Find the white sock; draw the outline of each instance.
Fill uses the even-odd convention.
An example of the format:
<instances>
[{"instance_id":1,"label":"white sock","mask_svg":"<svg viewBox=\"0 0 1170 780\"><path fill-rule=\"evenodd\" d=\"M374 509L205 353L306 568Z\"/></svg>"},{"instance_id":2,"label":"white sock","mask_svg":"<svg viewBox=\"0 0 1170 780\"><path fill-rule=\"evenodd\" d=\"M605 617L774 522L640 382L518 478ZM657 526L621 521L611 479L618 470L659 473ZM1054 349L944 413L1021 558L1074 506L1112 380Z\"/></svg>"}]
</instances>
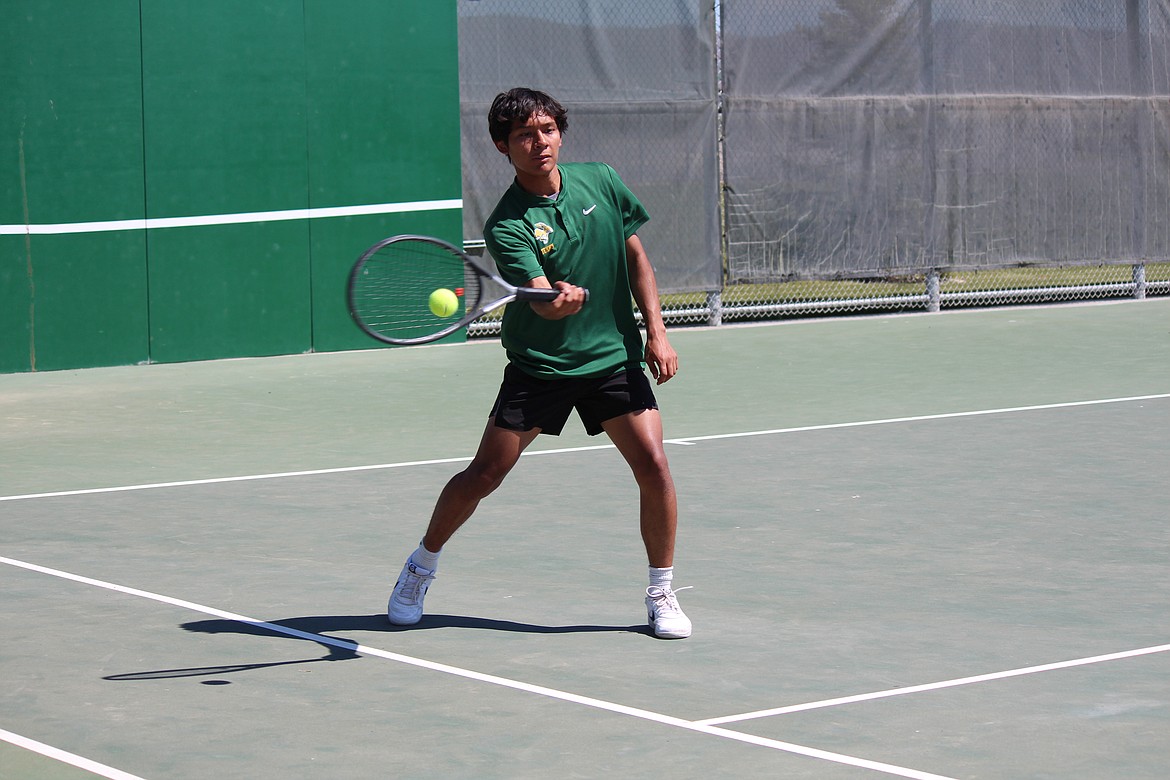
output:
<instances>
[{"instance_id":1,"label":"white sock","mask_svg":"<svg viewBox=\"0 0 1170 780\"><path fill-rule=\"evenodd\" d=\"M670 589L673 576L673 567L657 568L648 566L650 587L659 587L665 589Z\"/></svg>"},{"instance_id":2,"label":"white sock","mask_svg":"<svg viewBox=\"0 0 1170 780\"><path fill-rule=\"evenodd\" d=\"M433 572L437 569L439 558L441 551L437 552L431 552L420 542L418 549L409 558L415 565L427 570Z\"/></svg>"}]
</instances>

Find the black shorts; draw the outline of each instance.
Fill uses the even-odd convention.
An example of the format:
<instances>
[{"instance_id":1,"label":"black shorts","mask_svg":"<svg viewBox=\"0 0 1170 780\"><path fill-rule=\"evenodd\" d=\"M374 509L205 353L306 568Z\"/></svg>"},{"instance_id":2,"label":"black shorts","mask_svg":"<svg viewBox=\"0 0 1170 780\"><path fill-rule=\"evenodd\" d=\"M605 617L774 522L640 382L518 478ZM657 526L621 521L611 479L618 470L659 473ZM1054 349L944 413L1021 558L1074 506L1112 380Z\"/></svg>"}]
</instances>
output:
<instances>
[{"instance_id":1,"label":"black shorts","mask_svg":"<svg viewBox=\"0 0 1170 780\"><path fill-rule=\"evenodd\" d=\"M499 392L491 413L497 427L518 431L527 431L538 427L544 434L559 435L572 410L576 409L589 435L601 434L604 421L633 412L658 408L649 380L641 368L626 368L606 377L545 379L535 378L508 363Z\"/></svg>"}]
</instances>

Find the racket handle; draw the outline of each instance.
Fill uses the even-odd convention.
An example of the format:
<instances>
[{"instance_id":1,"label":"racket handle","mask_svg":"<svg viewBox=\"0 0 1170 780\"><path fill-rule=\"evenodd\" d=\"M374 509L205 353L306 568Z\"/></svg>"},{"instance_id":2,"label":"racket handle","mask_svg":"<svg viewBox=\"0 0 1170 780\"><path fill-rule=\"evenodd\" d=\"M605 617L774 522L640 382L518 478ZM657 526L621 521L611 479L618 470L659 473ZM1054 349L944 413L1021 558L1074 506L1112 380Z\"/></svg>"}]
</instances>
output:
<instances>
[{"instance_id":1,"label":"racket handle","mask_svg":"<svg viewBox=\"0 0 1170 780\"><path fill-rule=\"evenodd\" d=\"M553 288L538 288L522 287L516 289L516 300L521 301L528 301L549 302L556 299L560 294L560 290ZM589 291L585 288L580 288L583 290L586 302L589 298Z\"/></svg>"}]
</instances>

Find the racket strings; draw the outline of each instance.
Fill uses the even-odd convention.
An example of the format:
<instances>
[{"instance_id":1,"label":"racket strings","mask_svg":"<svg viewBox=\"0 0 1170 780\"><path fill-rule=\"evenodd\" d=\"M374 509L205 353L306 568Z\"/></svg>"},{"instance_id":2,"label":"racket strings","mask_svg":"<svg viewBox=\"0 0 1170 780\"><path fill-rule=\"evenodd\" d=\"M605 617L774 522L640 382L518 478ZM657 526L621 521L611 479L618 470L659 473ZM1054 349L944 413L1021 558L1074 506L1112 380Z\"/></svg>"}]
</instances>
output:
<instances>
[{"instance_id":1,"label":"racket strings","mask_svg":"<svg viewBox=\"0 0 1170 780\"><path fill-rule=\"evenodd\" d=\"M480 278L461 256L444 247L417 239L392 241L370 253L355 270L351 282L351 307L367 328L394 339L422 338L447 329L455 330L470 310L478 306L481 293ZM459 303L453 315L441 316L430 309L431 294L442 289L450 290L457 296Z\"/></svg>"}]
</instances>

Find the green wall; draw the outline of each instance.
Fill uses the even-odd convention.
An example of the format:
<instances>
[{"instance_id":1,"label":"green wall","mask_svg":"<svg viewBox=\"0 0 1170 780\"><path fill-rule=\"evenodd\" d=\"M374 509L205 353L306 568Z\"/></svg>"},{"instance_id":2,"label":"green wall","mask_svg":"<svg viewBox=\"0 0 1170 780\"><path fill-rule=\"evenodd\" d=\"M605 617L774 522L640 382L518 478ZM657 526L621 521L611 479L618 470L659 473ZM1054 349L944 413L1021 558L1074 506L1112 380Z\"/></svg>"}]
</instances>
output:
<instances>
[{"instance_id":1,"label":"green wall","mask_svg":"<svg viewBox=\"0 0 1170 780\"><path fill-rule=\"evenodd\" d=\"M458 199L460 191L457 31L454 1L208 0L8 0L0 33L0 221L12 234L0 235L0 371L11 372L375 347L348 319L343 298L347 268L366 246L389 234L418 231L460 242L461 217L458 209L337 217L29 235L19 226L194 217Z\"/></svg>"}]
</instances>

